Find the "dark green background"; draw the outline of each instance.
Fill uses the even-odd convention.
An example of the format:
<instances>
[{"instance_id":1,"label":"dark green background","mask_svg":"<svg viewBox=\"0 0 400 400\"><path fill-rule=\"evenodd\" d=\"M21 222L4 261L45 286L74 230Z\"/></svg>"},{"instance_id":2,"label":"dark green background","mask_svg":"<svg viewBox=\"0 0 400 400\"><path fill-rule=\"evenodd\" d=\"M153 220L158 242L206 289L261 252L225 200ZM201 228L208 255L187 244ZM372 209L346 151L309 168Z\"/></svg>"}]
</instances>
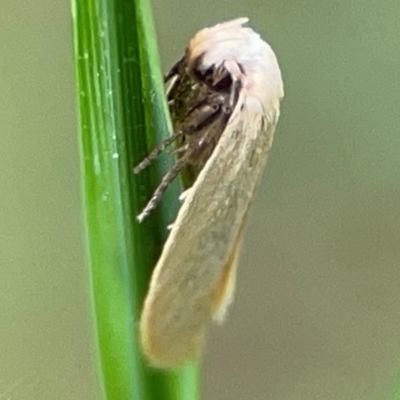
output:
<instances>
[{"instance_id":1,"label":"dark green background","mask_svg":"<svg viewBox=\"0 0 400 400\"><path fill-rule=\"evenodd\" d=\"M400 338L400 155L400 2L371 0L318 1L246 0L203 1L153 0L153 7L164 70L180 57L191 35L206 25L237 16L250 16L251 24L275 47L284 76L286 97L282 109L282 116L264 179L251 213L239 274L237 295L227 323L210 334L203 370L203 400L328 400L389 399L399 374ZM0 87L1 131L0 166L0 399L80 400L100 399L93 368L87 271L84 264L71 24L69 3L51 0L23 1L3 0L0 5Z\"/></svg>"}]
</instances>

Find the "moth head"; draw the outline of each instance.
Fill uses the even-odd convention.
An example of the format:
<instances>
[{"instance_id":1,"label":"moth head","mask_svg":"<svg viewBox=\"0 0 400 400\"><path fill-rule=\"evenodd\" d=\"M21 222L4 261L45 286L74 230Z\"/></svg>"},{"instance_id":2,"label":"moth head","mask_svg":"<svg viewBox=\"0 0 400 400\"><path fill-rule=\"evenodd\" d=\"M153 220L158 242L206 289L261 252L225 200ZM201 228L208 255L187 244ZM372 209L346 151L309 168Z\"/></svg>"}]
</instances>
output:
<instances>
[{"instance_id":1,"label":"moth head","mask_svg":"<svg viewBox=\"0 0 400 400\"><path fill-rule=\"evenodd\" d=\"M218 91L223 91L229 89L233 81L240 81L242 87L249 96L253 95L260 99L263 104L278 101L283 97L283 85L280 70L274 53L269 45L252 29L243 25L248 22L248 18L240 18L200 30L191 40L185 55L188 72L197 79L207 84L211 88Z\"/></svg>"}]
</instances>

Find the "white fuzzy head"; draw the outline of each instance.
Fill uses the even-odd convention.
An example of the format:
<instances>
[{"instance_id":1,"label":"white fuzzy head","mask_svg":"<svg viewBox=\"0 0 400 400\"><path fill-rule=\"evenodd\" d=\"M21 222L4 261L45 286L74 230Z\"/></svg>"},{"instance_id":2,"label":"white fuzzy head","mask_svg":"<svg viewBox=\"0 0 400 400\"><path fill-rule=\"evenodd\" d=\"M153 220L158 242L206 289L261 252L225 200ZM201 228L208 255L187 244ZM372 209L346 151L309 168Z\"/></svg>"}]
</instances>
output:
<instances>
[{"instance_id":1,"label":"white fuzzy head","mask_svg":"<svg viewBox=\"0 0 400 400\"><path fill-rule=\"evenodd\" d=\"M264 112L270 109L275 109L283 95L283 85L281 74L275 54L269 45L255 32L251 28L242 26L248 22L248 18L240 18L203 29L198 32L190 42L187 51L187 58L189 69L201 58L200 64L196 67L201 71L205 71L212 66L218 67L223 65L230 73L233 79L240 81L247 107L264 107Z\"/></svg>"}]
</instances>

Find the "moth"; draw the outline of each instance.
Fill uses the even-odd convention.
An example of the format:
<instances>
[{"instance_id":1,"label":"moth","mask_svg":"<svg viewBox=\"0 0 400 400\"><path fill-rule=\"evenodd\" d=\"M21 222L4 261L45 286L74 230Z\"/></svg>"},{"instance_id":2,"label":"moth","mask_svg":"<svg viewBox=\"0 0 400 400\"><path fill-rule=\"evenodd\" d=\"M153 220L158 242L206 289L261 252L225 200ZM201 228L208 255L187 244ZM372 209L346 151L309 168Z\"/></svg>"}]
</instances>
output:
<instances>
[{"instance_id":1,"label":"moth","mask_svg":"<svg viewBox=\"0 0 400 400\"><path fill-rule=\"evenodd\" d=\"M283 82L276 57L270 46L252 29L245 26L248 18L239 18L201 30L191 39L184 55L172 68L164 80L171 81L167 95L175 132L135 168L135 173L139 173L165 148L175 142L176 163L164 177L145 208L138 216L140 223L156 207L169 183L182 171L186 189L181 197L182 204L153 273L141 317L140 328L143 351L152 365L162 367L175 367L197 358L203 348L206 331L212 320L221 322L233 297L241 239L251 202L265 167L279 115L280 102L283 97Z\"/></svg>"}]
</instances>

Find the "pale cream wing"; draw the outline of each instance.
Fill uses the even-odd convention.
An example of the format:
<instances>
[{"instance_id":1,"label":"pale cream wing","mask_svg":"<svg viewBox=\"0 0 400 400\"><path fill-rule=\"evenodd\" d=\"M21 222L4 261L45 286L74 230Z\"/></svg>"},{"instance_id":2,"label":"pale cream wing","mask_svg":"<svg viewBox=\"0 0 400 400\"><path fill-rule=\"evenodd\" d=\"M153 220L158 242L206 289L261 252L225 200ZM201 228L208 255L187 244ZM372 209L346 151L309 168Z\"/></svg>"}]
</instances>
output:
<instances>
[{"instance_id":1,"label":"pale cream wing","mask_svg":"<svg viewBox=\"0 0 400 400\"><path fill-rule=\"evenodd\" d=\"M272 138L279 112L278 108L268 115L244 108L240 112L240 118L233 118L224 131L216 148L187 195L167 240L162 254L155 268L141 318L141 333L143 348L153 365L168 366L177 365L198 355L203 345L205 330L212 318L212 314L219 311L214 300L226 266L235 244L238 244L238 235L266 163L267 153L272 143ZM227 292L221 299L227 299ZM235 270L235 258L232 264Z\"/></svg>"}]
</instances>

